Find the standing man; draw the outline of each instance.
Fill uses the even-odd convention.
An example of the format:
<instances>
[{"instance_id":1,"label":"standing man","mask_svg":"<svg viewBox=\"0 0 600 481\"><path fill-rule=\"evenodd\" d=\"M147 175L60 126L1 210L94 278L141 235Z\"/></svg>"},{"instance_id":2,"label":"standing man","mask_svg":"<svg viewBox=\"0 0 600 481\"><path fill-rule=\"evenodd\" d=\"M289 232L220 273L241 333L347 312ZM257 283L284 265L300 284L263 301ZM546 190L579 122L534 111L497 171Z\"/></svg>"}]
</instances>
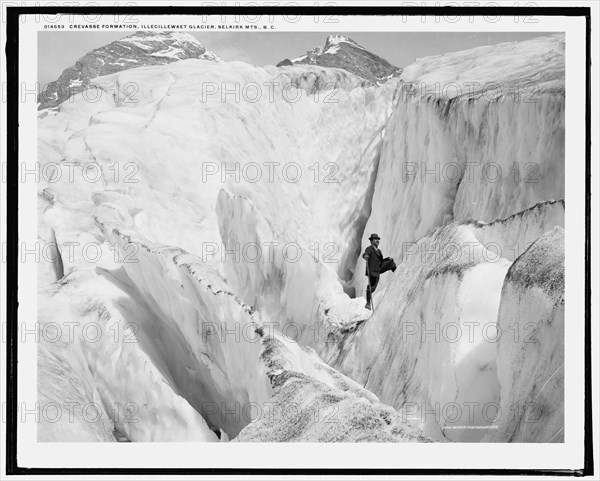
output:
<instances>
[{"instance_id":1,"label":"standing man","mask_svg":"<svg viewBox=\"0 0 600 481\"><path fill-rule=\"evenodd\" d=\"M371 245L367 247L362 257L366 260L366 269L365 274L368 278L368 283L366 295L367 301L365 308L371 310L372 308L372 294L375 290L378 283L380 274L391 270L393 273L396 269L396 265L393 258L384 258L379 248L380 237L375 233L368 237Z\"/></svg>"}]
</instances>

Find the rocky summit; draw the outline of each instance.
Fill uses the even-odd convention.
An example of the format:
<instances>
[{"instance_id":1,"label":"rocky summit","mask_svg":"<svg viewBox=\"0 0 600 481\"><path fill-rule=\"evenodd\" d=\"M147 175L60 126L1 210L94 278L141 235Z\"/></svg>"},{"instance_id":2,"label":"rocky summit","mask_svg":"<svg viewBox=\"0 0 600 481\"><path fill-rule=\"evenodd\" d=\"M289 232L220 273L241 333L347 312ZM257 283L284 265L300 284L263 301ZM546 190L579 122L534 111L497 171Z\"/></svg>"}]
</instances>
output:
<instances>
[{"instance_id":1,"label":"rocky summit","mask_svg":"<svg viewBox=\"0 0 600 481\"><path fill-rule=\"evenodd\" d=\"M150 31L139 31L133 34L87 53L72 66L65 69L57 80L49 83L38 96L38 110L50 107L55 107L71 96L88 88L91 79L102 76L137 67L168 64L180 60L194 58L222 62L221 58L204 47L196 38L189 34L181 32L166 31L162 32Z\"/></svg>"},{"instance_id":2,"label":"rocky summit","mask_svg":"<svg viewBox=\"0 0 600 481\"><path fill-rule=\"evenodd\" d=\"M307 51L305 55L292 59L285 59L276 65L282 67L297 64L305 64L344 69L375 84L380 84L402 73L402 69L393 65L386 60L370 52L356 42L349 38L341 35L329 35L323 47L319 46Z\"/></svg>"}]
</instances>

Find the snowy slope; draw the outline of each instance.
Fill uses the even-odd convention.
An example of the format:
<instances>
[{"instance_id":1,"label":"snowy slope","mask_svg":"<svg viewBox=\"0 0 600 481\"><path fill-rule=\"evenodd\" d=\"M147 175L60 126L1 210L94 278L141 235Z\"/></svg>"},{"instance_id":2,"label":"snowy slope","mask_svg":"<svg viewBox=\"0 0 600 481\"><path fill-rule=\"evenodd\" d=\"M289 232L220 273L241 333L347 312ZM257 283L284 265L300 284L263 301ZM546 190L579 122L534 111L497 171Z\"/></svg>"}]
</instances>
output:
<instances>
[{"instance_id":1,"label":"snowy slope","mask_svg":"<svg viewBox=\"0 0 600 481\"><path fill-rule=\"evenodd\" d=\"M432 442L430 438L424 437L419 428L408 423L395 410L378 402L375 396L326 365L308 347L301 350L297 345L287 343L281 339L265 336L262 342L261 359L266 363L266 370L276 395L271 400L272 406L268 415L260 416L247 426L234 441L239 442L407 442ZM290 360L290 346L298 353L303 365L299 372Z\"/></svg>"},{"instance_id":2,"label":"snowy slope","mask_svg":"<svg viewBox=\"0 0 600 481\"><path fill-rule=\"evenodd\" d=\"M106 413L106 425L77 433L78 439L172 440L173 433L164 427L174 415L186 440L229 440L241 433L243 440L425 440L420 432L437 440L474 441L483 439L487 429L454 429L452 425L487 427L494 421L480 411L472 421L464 409L456 418L422 415L437 405L503 403L507 394L521 400L524 387L507 388L506 357L489 339L497 324L507 272L532 242L564 221L564 60L561 35L423 59L406 69L401 77L377 86L343 69L301 64L260 68L237 62L209 62L196 58L120 71L93 79L102 95L93 103L80 92L56 108L39 112L39 164L56 170L56 176L39 184L39 238L57 253L39 264L40 320L50 322L86 319L134 337L131 345L123 341L40 346L40 358L61 360L54 376L40 377L39 394L55 401L65 397L96 399ZM298 402L312 409L334 395L348 418L379 427L361 432L285 425L285 420L234 419L225 412L253 404ZM446 100L427 85L458 78L483 82L493 78L503 87L541 78L543 88L526 94L527 102L513 101L504 93L492 102L481 90ZM400 265L395 274L384 274L375 296L375 314L363 308L365 231L380 233L384 255L393 255ZM474 336L439 342L423 342L405 329L439 329L447 334L458 327ZM146 407L137 426L129 426L109 408L124 399ZM420 178L420 170L472 165L473 180L462 173L450 179ZM74 433L41 425L40 439L70 439ZM503 174L492 182L480 174L492 162ZM380 401L400 411L390 419ZM154 51L173 59L172 45ZM559 342L543 351L545 357L561 349ZM423 80L427 86L418 93L410 82ZM56 381L61 375L71 380L68 385ZM526 182L533 168L536 182Z\"/></svg>"}]
</instances>

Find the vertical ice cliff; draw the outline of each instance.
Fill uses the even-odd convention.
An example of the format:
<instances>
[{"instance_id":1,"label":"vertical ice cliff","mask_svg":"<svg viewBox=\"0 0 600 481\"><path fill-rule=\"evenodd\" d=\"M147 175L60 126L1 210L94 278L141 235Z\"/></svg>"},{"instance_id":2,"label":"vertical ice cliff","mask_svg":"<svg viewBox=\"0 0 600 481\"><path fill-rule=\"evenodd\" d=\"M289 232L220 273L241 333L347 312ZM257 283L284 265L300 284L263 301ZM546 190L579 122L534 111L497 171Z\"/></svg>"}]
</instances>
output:
<instances>
[{"instance_id":1,"label":"vertical ice cliff","mask_svg":"<svg viewBox=\"0 0 600 481\"><path fill-rule=\"evenodd\" d=\"M430 434L455 440L481 440L486 432L471 427L491 425L499 411L506 406L508 391L499 384L499 378L509 385L506 359L495 348L507 344L496 327L502 285L509 266L547 231L564 224L564 42L560 35L518 43L512 43L423 59L405 69L395 96L394 111L386 129L371 210L365 232L377 231L382 237L383 252L402 261L395 275L383 276L374 300L379 309L359 331L341 335L326 359L398 409L420 420ZM364 289L363 260L358 258L354 281L357 290ZM551 416L562 420L562 393L557 393ZM561 357L561 343L545 347L544 356ZM524 385L509 395L522 401L526 397ZM505 427L494 439L508 441L512 439ZM530 442L545 436L539 435L522 436ZM562 340L562 328L556 323L556 335Z\"/></svg>"},{"instance_id":2,"label":"vertical ice cliff","mask_svg":"<svg viewBox=\"0 0 600 481\"><path fill-rule=\"evenodd\" d=\"M39 189L39 240L51 246L39 267L39 319L44 326L77 321L76 342L40 345L39 397L48 401L87 400L100 408L104 423L72 433L67 425L41 424L39 439L131 440L256 441L440 440L471 441L490 439L490 425L494 441L560 439L562 397L548 394L563 378L551 372L563 353L559 317L523 358L499 333L521 312L535 321L554 318L550 305L559 298L560 288L545 296L517 281L519 266L537 258L540 273L549 267L539 253L560 241L555 227L564 225L564 39L559 35L422 59L405 68L401 76L374 87L345 70L309 65L258 68L239 62L219 63L193 59L126 70L95 78L100 96L92 102L81 92L39 115L39 164L45 175ZM364 265L360 255L369 231L381 234L383 252L399 261L397 272L384 275L375 295L375 313L364 310ZM499 406L542 399L551 429L534 429L496 416ZM304 409L293 423L286 416L260 417L255 412L292 403ZM314 413L331 405L344 415L334 427L314 422ZM101 327L101 341L90 343L81 331L90 323ZM136 423L127 423L126 403L137 408ZM526 310L531 298L547 309L534 314ZM524 381L531 373L542 394ZM558 265L559 252L546 261Z\"/></svg>"},{"instance_id":3,"label":"vertical ice cliff","mask_svg":"<svg viewBox=\"0 0 600 481\"><path fill-rule=\"evenodd\" d=\"M403 243L414 241L450 221L476 220L488 222L504 218L544 201L564 199L564 36L558 35L522 42L514 42L421 59L404 70L395 97L395 108L386 130L370 217L365 231L377 231L384 241L384 250L394 256L401 256ZM362 273L358 265L355 272Z\"/></svg>"},{"instance_id":4,"label":"vertical ice cliff","mask_svg":"<svg viewBox=\"0 0 600 481\"><path fill-rule=\"evenodd\" d=\"M540 442L564 442L564 229L556 227L542 236L513 263L506 276L503 287L498 316L498 329L505 333L498 343L498 374L501 390L501 414L493 423L498 427L484 441Z\"/></svg>"},{"instance_id":5,"label":"vertical ice cliff","mask_svg":"<svg viewBox=\"0 0 600 481\"><path fill-rule=\"evenodd\" d=\"M510 238L505 244L516 248L526 246L544 234L547 226L538 219L552 218L561 220L561 203L547 203L518 214L518 221L513 219L501 220L490 224L470 223L451 223L410 245L370 319L356 330L346 333L340 332L327 343L322 355L324 359L378 395L383 402L393 405L405 416L421 423L428 435L441 439L477 441L485 437L486 430L471 427L491 425L501 407L501 386L498 373L498 344L514 333L497 325L502 286L511 263L502 253L500 239ZM491 231L496 233L495 242L488 236ZM517 329L517 335L524 336L527 332ZM528 226L526 235L519 229Z\"/></svg>"},{"instance_id":6,"label":"vertical ice cliff","mask_svg":"<svg viewBox=\"0 0 600 481\"><path fill-rule=\"evenodd\" d=\"M173 336L158 338L153 337L160 319L155 315L145 300L127 295L119 288L128 280L121 268L110 282L103 276L85 272L71 275L68 281L46 287L39 293L38 320L42 334L38 352L38 392L40 405L58 408L59 416L52 414L41 416L38 426L39 441L114 441L119 438L135 441L219 441L203 418L173 387L173 376L160 356L180 356L185 343L173 343ZM172 329L167 324L161 331L169 333Z\"/></svg>"}]
</instances>

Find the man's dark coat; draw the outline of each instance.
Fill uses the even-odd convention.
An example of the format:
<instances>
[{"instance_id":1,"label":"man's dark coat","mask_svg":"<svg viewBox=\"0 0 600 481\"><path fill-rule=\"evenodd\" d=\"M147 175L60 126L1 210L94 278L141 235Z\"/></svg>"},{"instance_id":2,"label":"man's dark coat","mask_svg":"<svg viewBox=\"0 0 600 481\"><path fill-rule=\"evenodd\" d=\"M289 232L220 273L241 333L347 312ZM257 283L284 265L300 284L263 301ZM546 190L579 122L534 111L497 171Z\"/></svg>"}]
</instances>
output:
<instances>
[{"instance_id":1,"label":"man's dark coat","mask_svg":"<svg viewBox=\"0 0 600 481\"><path fill-rule=\"evenodd\" d=\"M366 267L365 274L366 276L370 275L372 276L376 276L380 274L383 261L383 256L381 250L373 245L369 245L366 249L363 255L363 259L367 255L369 256L367 263L368 271Z\"/></svg>"}]
</instances>

